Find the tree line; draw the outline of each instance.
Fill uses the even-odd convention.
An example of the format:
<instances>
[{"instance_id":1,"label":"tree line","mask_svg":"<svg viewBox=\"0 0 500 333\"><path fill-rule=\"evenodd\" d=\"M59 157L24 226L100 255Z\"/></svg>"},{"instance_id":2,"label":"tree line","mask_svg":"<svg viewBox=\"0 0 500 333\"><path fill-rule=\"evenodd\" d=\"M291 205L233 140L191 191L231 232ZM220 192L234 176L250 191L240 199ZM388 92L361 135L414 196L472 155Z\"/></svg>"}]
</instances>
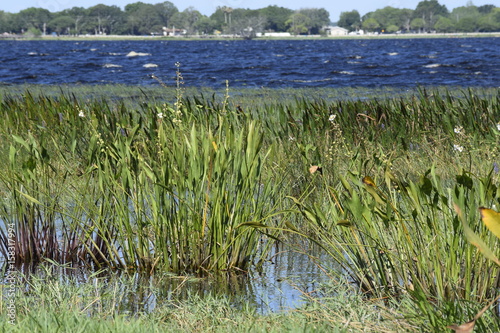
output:
<instances>
[{"instance_id":1,"label":"tree line","mask_svg":"<svg viewBox=\"0 0 500 333\"><path fill-rule=\"evenodd\" d=\"M40 35L45 34L70 35L92 34L141 35L160 34L165 31L164 27L171 29L182 29L186 35L201 35L218 33L251 36L259 32L290 32L294 34L318 34L322 32L322 28L331 24L328 11L322 8L307 8L296 10L275 6L270 6L255 10L223 6L217 8L215 12L209 16L203 15L192 6L180 12L172 2L167 1L155 4L137 2L126 5L123 11L120 7L101 4L87 8L75 7L57 12L51 12L47 9L32 7L16 13L10 13L0 10L0 33ZM362 17L357 10L341 13L337 24L351 31L363 30L385 32L408 31L427 32L431 31L446 32L462 31L473 32L500 31L500 9L493 5L475 6L471 3L466 6L456 8L449 12L447 8L436 0L420 1L415 10L387 7L368 13Z\"/></svg>"},{"instance_id":2,"label":"tree line","mask_svg":"<svg viewBox=\"0 0 500 333\"><path fill-rule=\"evenodd\" d=\"M493 5L476 6L470 1L464 6L455 8L450 12L445 5L441 5L437 0L420 1L415 10L387 7L368 13L361 17L357 10L350 11L341 13L338 23L338 25L352 31L361 30L393 33L399 31L428 32L434 31L439 32L493 32L500 31L500 8Z\"/></svg>"},{"instance_id":3,"label":"tree line","mask_svg":"<svg viewBox=\"0 0 500 333\"><path fill-rule=\"evenodd\" d=\"M164 27L171 29L183 29L187 35L197 35L212 34L216 31L229 34L253 34L264 31L290 31L297 34L318 34L322 27L330 23L329 14L325 9L315 9L309 8L296 11L276 6L269 6L265 8L253 10L240 8L218 7L212 15L208 16L202 14L192 6L180 12L172 2L166 1L158 4L148 4L141 2L137 2L126 5L122 11L119 7L101 4L88 8L76 7L53 13L45 9L32 7L14 14L0 11L0 32L17 33L30 33L36 35L55 33L59 35L102 34L131 35L145 35L162 33Z\"/></svg>"}]
</instances>

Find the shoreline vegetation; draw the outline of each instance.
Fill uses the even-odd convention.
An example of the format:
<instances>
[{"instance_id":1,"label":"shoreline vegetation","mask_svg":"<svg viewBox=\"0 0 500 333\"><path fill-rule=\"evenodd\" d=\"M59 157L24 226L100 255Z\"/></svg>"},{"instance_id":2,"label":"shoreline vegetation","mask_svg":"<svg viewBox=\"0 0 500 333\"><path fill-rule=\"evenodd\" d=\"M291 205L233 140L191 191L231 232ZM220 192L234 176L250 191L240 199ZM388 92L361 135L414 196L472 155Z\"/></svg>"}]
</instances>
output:
<instances>
[{"instance_id":1,"label":"shoreline vegetation","mask_svg":"<svg viewBox=\"0 0 500 333\"><path fill-rule=\"evenodd\" d=\"M481 222L483 207L500 210L500 88L453 87L305 89L210 89L184 86L179 67L173 87L0 85L0 184L0 250L5 278L0 305L0 330L7 332L74 330L134 332L138 330L180 332L444 332L449 325L467 322L497 296L500 269L467 240L472 233L495 253L499 250L498 240ZM235 297L231 276L257 277L264 262L273 261L281 243L309 254L312 262L331 276L331 281L317 285L317 297L303 291L304 306L275 312L259 312L251 302ZM500 320L495 305L476 320L476 327L481 332L500 331ZM220 293L188 288L194 279L222 285ZM324 251L321 258L308 250L314 246ZM164 287L176 280L174 289Z\"/></svg>"},{"instance_id":2,"label":"shoreline vegetation","mask_svg":"<svg viewBox=\"0 0 500 333\"><path fill-rule=\"evenodd\" d=\"M302 8L297 10L271 5L264 8L254 9L235 8L228 6L217 6L212 14L204 15L192 6L181 11L170 1L153 4L139 2L127 4L123 8L99 4L88 8L78 7L69 8L56 12L51 12L47 9L33 7L22 10L18 13L11 13L0 11L0 31L6 35L13 34L34 36L49 35L125 35L202 36L217 35L232 36L237 35L241 38L254 38L263 35L296 35L307 36L323 34L328 35L348 35L378 34L402 32L417 32L421 33L438 32L500 32L500 9L492 4L477 6L470 2L465 6L456 7L450 10L436 0L420 1L414 9L388 6L362 15L355 9L340 13L337 22L331 21L329 12L324 8Z\"/></svg>"},{"instance_id":3,"label":"shoreline vegetation","mask_svg":"<svg viewBox=\"0 0 500 333\"><path fill-rule=\"evenodd\" d=\"M212 40L235 40L250 39L237 35L232 35L218 36L214 35L192 36L151 36L145 35L141 36L129 35L88 35L66 36L68 35L54 36L48 35L44 36L32 37L24 35L14 35L0 35L0 40L52 40L50 41L64 40L138 40L185 41ZM341 39L402 39L425 38L471 38L500 37L500 32L458 32L456 33L428 33L374 34L336 36L312 35L292 35L288 37L270 37L266 36L250 38L253 40L286 40L319 39L330 39L334 40Z\"/></svg>"}]
</instances>

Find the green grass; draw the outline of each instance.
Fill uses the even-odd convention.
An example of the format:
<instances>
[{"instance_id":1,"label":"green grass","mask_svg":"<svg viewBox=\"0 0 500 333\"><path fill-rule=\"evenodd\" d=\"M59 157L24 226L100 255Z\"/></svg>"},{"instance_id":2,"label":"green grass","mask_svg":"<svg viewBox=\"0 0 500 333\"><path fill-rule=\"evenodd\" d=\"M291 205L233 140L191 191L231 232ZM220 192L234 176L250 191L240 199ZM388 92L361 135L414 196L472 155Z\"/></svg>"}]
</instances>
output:
<instances>
[{"instance_id":1,"label":"green grass","mask_svg":"<svg viewBox=\"0 0 500 333\"><path fill-rule=\"evenodd\" d=\"M15 300L16 312L15 325L10 324L4 314L0 314L0 331L5 332L52 332L58 330L64 332L108 331L133 332L139 330L149 332L293 332L335 332L390 331L394 332L409 331L418 331L417 327L397 312L401 305L391 308L377 301L367 302L361 295L350 290L344 283L332 282L322 287L322 292L329 296L322 299L321 303L316 299L312 299L309 305L299 309L283 312L259 314L249 301L217 292L192 292L185 280L175 276L158 276L154 278L113 274L100 277L97 273L84 278L71 274L61 278L60 272L47 267L35 276L31 277ZM173 295L169 297L162 296L165 286L173 282L177 284L175 288L170 289ZM148 303L154 305L148 308Z\"/></svg>"},{"instance_id":2,"label":"green grass","mask_svg":"<svg viewBox=\"0 0 500 333\"><path fill-rule=\"evenodd\" d=\"M93 88L39 92L4 91L0 106L0 154L6 157L0 161L0 220L15 225L16 262L33 264L48 259L61 263L155 275L164 272L214 277L226 272L243 273L266 260L269 248L275 241L292 242L296 235L319 246L342 270L329 273L353 285L352 297L387 308L389 325L403 324L408 331L416 326L425 331L442 331L447 324L464 322L496 295L499 270L468 242L454 206L462 210L466 222L494 251L498 251L497 241L480 222L478 207L500 208L499 178L500 134L500 97L498 89L421 89L411 92L381 91L331 90L227 90L196 93L179 85L182 77L177 71L177 85L163 90L113 87L117 99L93 94ZM286 316L294 328L313 322L328 330L341 327L339 323L364 323L363 316L350 320L313 299L310 306ZM498 321L490 311L478 321L479 328L497 331ZM8 251L8 236L4 228L0 236L0 250L5 258ZM367 325L379 324L368 310ZM55 318L40 313L40 319L52 323ZM224 323L234 330L230 323L242 320L239 316ZM323 318L328 311L334 317ZM230 315L248 316L239 312Z\"/></svg>"}]
</instances>

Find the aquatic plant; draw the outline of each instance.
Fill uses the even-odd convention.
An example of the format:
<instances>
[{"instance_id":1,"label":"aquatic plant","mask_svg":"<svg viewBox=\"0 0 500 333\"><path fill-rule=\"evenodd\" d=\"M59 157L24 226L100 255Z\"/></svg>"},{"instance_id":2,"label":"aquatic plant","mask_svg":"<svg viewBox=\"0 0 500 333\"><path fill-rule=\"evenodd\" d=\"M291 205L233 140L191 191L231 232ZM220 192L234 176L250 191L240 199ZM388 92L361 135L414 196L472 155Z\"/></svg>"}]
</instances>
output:
<instances>
[{"instance_id":1,"label":"aquatic plant","mask_svg":"<svg viewBox=\"0 0 500 333\"><path fill-rule=\"evenodd\" d=\"M198 275L215 275L221 272L247 272L253 263L262 264L273 241L293 242L292 233L320 246L341 269L331 272L351 284L364 300L384 300L393 309L402 304L412 304L404 309L419 327L437 331L454 322L466 322L496 296L498 268L466 241L466 231L453 206L458 205L467 224L493 252L497 250L496 238L479 222L479 207L499 207L498 174L500 103L499 91L421 89L413 94L367 98L323 98L307 90L290 99L290 92L252 91L251 99L231 90L189 96L180 84L164 97L149 98L147 89L128 99L92 98L64 92L50 96L26 91L19 95L4 94L0 102L0 164L0 254L7 259L13 241L16 263L38 263L46 261L84 265L92 269L109 268L125 271L192 273ZM475 322L478 328L496 330L494 317L488 311ZM454 144L464 147L462 153L453 149ZM312 319L314 311L302 313Z\"/></svg>"}]
</instances>

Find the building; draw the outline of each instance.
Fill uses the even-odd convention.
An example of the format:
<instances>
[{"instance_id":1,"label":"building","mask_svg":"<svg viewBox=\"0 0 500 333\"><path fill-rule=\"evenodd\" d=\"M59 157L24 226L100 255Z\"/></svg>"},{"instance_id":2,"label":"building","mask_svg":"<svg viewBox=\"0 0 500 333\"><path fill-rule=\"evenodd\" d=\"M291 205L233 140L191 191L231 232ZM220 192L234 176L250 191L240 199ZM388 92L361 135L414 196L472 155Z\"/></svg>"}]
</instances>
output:
<instances>
[{"instance_id":1,"label":"building","mask_svg":"<svg viewBox=\"0 0 500 333\"><path fill-rule=\"evenodd\" d=\"M344 36L348 35L348 30L344 28L337 26L326 26L328 27L324 27L323 29L326 33L327 36Z\"/></svg>"},{"instance_id":2,"label":"building","mask_svg":"<svg viewBox=\"0 0 500 333\"><path fill-rule=\"evenodd\" d=\"M172 28L172 29L165 27L163 27L163 35L166 36L183 36L187 34L187 30L185 29L178 29Z\"/></svg>"}]
</instances>

